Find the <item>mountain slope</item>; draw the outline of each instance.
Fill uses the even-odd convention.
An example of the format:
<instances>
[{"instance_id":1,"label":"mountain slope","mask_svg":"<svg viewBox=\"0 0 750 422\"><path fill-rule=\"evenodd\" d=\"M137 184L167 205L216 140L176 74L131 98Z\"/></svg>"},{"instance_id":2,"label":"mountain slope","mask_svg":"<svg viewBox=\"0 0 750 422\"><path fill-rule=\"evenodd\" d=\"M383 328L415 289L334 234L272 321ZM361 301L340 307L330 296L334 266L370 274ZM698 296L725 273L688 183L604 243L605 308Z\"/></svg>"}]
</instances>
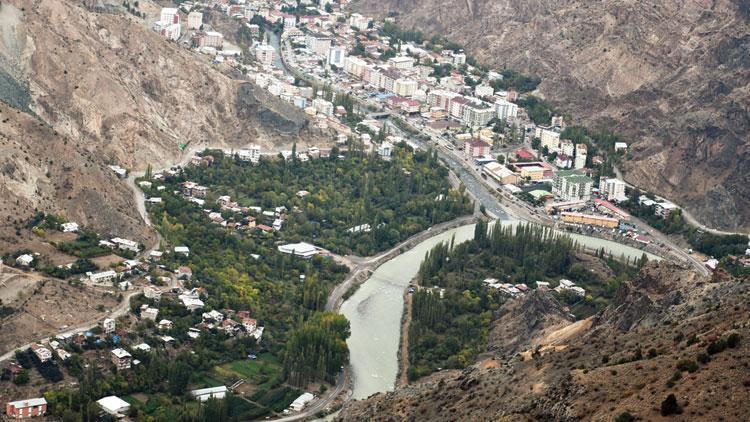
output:
<instances>
[{"instance_id":1,"label":"mountain slope","mask_svg":"<svg viewBox=\"0 0 750 422\"><path fill-rule=\"evenodd\" d=\"M127 13L115 1L37 0L5 0L0 6L0 100L11 107L2 107L3 124L0 135L9 147L0 149L4 195L0 199L0 219L29 217L35 209L63 214L98 231L146 240L150 234L140 226L133 198L124 183L113 177L106 165L117 164L133 170L169 164L182 158L178 144L188 144L188 149L205 145L235 147L257 142L266 148L288 146L297 141L317 142L319 138L309 132L307 119L302 112L242 80L229 69L211 65L208 59L164 39L146 26L156 15L141 20ZM148 1L142 1L141 10L157 13L159 9ZM4 233L10 241L14 234Z\"/></svg>"},{"instance_id":2,"label":"mountain slope","mask_svg":"<svg viewBox=\"0 0 750 422\"><path fill-rule=\"evenodd\" d=\"M659 192L678 201L709 225L727 228L750 228L750 59L746 53L750 47L750 3L746 0L726 0L652 1L534 0L521 2L506 0L469 0L458 2L443 0L358 0L353 7L364 13L382 16L389 12L397 12L396 24L404 28L416 28L447 37L466 46L480 61L498 66L506 66L542 77L539 93L562 111L573 115L575 120L596 127L606 127L625 135L635 144L624 167L626 180Z\"/></svg>"},{"instance_id":3,"label":"mountain slope","mask_svg":"<svg viewBox=\"0 0 750 422\"><path fill-rule=\"evenodd\" d=\"M559 308L550 307L545 293L537 292L507 305L509 309L493 323L495 329L490 338L490 351L478 363L464 370L443 371L415 384L349 404L338 418L343 421L388 420L450 420L495 421L502 420L611 421L624 413L645 420L669 420L660 414L661 403L671 394L675 395L684 417L701 420L739 420L749 410L746 399L750 396L747 362L750 353L748 304L741 298L748 293L748 284L730 280L705 280L690 271L665 263L648 265L635 280L622 285L612 303L601 313L587 320L560 325ZM532 320L543 322L529 332L525 342L508 341L505 332L523 332Z\"/></svg>"}]
</instances>

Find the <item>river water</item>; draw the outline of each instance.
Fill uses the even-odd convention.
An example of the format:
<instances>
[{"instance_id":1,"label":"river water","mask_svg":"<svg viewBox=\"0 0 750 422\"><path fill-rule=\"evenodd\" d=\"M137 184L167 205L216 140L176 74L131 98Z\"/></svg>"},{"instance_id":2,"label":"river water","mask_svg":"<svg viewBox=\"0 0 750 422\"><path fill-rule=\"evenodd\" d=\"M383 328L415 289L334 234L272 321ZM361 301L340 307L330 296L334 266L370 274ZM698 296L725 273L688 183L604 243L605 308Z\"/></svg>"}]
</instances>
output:
<instances>
[{"instance_id":1,"label":"river water","mask_svg":"<svg viewBox=\"0 0 750 422\"><path fill-rule=\"evenodd\" d=\"M439 243L444 241L449 242L454 235L457 244L473 238L474 224L453 229L425 240L412 249L388 261L376 269L370 278L359 288L355 294L342 304L340 311L351 323L351 335L347 341L350 353L350 363L354 380L353 399L363 399L375 393L393 390L398 370L397 358L399 346L401 321L403 310L403 293L417 272L426 252ZM624 255L632 260L642 256L641 250L602 239L573 234L568 235L586 248L599 249L603 247L617 257ZM659 259L650 254L649 259ZM501 224L516 224L506 221Z\"/></svg>"}]
</instances>

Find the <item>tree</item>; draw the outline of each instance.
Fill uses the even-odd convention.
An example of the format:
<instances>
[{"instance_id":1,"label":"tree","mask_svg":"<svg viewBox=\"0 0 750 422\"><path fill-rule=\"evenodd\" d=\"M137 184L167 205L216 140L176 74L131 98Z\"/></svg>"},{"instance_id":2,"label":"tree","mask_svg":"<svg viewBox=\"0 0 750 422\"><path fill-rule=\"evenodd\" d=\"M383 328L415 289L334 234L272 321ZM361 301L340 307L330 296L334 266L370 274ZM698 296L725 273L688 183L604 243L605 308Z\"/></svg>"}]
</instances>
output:
<instances>
[{"instance_id":1,"label":"tree","mask_svg":"<svg viewBox=\"0 0 750 422\"><path fill-rule=\"evenodd\" d=\"M191 370L188 365L181 361L176 361L169 364L168 371L169 393L175 396L182 395L185 391L190 380Z\"/></svg>"},{"instance_id":2,"label":"tree","mask_svg":"<svg viewBox=\"0 0 750 422\"><path fill-rule=\"evenodd\" d=\"M682 412L682 410L678 403L675 394L669 394L666 398L661 404L661 416L667 416L675 414L678 414Z\"/></svg>"},{"instance_id":3,"label":"tree","mask_svg":"<svg viewBox=\"0 0 750 422\"><path fill-rule=\"evenodd\" d=\"M21 370L21 371L17 373L13 380L13 382L17 385L24 385L28 383L29 381L29 375L27 370Z\"/></svg>"}]
</instances>

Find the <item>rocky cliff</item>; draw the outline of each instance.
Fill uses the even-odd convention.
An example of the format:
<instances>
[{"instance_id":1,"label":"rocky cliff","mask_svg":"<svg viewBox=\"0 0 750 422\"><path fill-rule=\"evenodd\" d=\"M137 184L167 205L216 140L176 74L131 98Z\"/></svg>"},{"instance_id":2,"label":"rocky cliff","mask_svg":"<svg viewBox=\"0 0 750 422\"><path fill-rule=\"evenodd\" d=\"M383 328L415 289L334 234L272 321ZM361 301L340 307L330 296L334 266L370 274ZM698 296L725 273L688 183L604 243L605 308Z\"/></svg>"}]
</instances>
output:
<instances>
[{"instance_id":1,"label":"rocky cliff","mask_svg":"<svg viewBox=\"0 0 750 422\"><path fill-rule=\"evenodd\" d=\"M746 229L750 227L750 60L750 2L743 0L634 1L548 0L513 1L509 0L357 0L355 8L367 14L381 16L394 11L397 25L447 37L466 46L480 61L498 66L506 66L542 77L539 93L563 112L572 114L576 121L595 127L606 127L625 135L633 144L628 160L623 166L626 180L661 193L684 205L704 222L712 226Z\"/></svg>"},{"instance_id":2,"label":"rocky cliff","mask_svg":"<svg viewBox=\"0 0 750 422\"><path fill-rule=\"evenodd\" d=\"M189 150L208 145L234 147L256 142L265 148L290 146L295 140L301 145L319 140L309 132L308 123L303 113L243 80L229 69L212 65L207 57L198 55L150 30L149 23L157 18L159 7L148 0L140 1L140 10L147 14L144 20L126 12L120 2L109 0L7 0L0 2L0 101L0 177L0 219L9 221L25 219L36 209L58 213L103 233L131 236L144 240L150 236L139 220L132 196L123 182L113 176L107 165L114 164L133 170L175 162L184 157L178 145L187 144ZM14 232L2 232L5 241L13 242Z\"/></svg>"},{"instance_id":3,"label":"rocky cliff","mask_svg":"<svg viewBox=\"0 0 750 422\"><path fill-rule=\"evenodd\" d=\"M748 284L729 279L707 280L690 271L665 263L648 265L634 281L624 283L613 301L604 311L588 320L566 323L562 311L540 292L514 302L493 324L489 350L476 364L464 370L441 371L415 384L349 404L339 416L339 420L404 420L469 421L536 420L574 421L581 420L612 421L619 417L623 420L668 420L661 413L662 402L671 394L675 395L683 420L739 420L750 410L745 399L749 397L748 358L750 351L750 320L747 301L743 299L748 293ZM506 332L525 333L529 336L519 342L517 336L503 337ZM530 325L530 319L547 323Z\"/></svg>"}]
</instances>

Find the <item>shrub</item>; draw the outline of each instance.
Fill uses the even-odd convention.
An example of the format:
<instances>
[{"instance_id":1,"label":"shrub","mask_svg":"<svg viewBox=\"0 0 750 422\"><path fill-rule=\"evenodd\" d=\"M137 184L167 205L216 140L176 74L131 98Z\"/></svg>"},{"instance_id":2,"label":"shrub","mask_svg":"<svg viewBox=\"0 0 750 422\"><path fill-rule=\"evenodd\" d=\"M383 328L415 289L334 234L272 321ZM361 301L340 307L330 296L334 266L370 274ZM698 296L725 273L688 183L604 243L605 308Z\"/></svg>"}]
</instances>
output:
<instances>
[{"instance_id":1,"label":"shrub","mask_svg":"<svg viewBox=\"0 0 750 422\"><path fill-rule=\"evenodd\" d=\"M711 360L710 356L706 353L700 353L697 357L698 362L699 362L702 364L707 364Z\"/></svg>"},{"instance_id":2,"label":"shrub","mask_svg":"<svg viewBox=\"0 0 750 422\"><path fill-rule=\"evenodd\" d=\"M620 414L615 418L615 422L630 422L635 421L635 417L631 414L628 412L624 412Z\"/></svg>"},{"instance_id":3,"label":"shrub","mask_svg":"<svg viewBox=\"0 0 750 422\"><path fill-rule=\"evenodd\" d=\"M676 365L677 369L681 371L687 371L691 373L696 372L699 368L698 363L692 360L688 359L684 359L679 361Z\"/></svg>"}]
</instances>

